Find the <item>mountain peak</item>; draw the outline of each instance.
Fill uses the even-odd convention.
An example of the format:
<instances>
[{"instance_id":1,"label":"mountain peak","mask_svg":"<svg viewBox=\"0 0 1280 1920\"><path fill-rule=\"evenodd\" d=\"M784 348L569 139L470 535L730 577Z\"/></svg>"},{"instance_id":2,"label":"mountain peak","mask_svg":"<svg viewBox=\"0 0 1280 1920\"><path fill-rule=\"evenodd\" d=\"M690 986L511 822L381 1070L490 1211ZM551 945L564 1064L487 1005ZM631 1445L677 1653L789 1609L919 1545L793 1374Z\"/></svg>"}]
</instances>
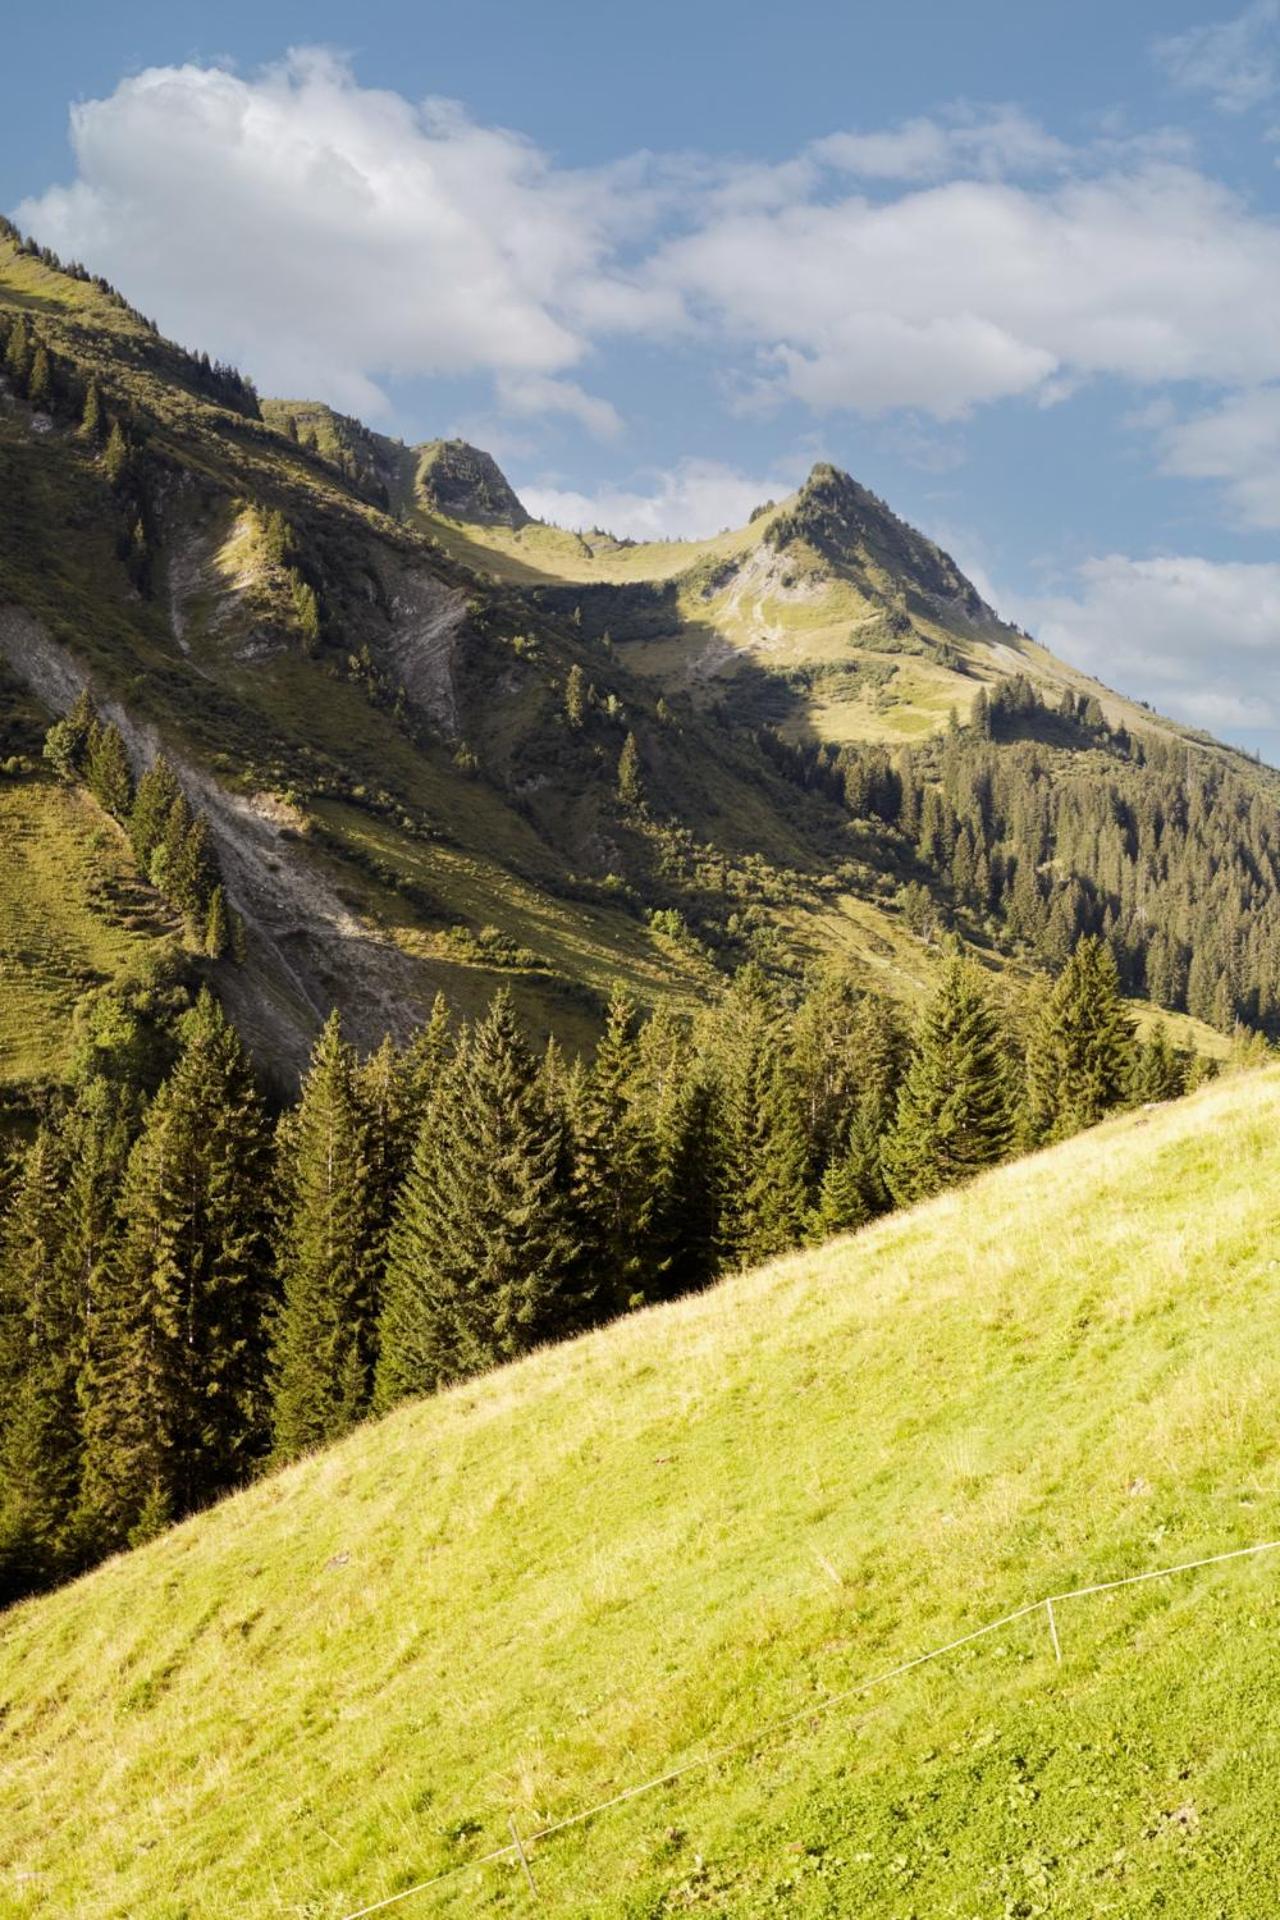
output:
<instances>
[{"instance_id":1,"label":"mountain peak","mask_svg":"<svg viewBox=\"0 0 1280 1920\"><path fill-rule=\"evenodd\" d=\"M417 462L416 489L429 509L452 519L518 528L528 524L530 517L492 456L460 439L430 441L414 449Z\"/></svg>"},{"instance_id":2,"label":"mountain peak","mask_svg":"<svg viewBox=\"0 0 1280 1920\"><path fill-rule=\"evenodd\" d=\"M896 515L882 499L843 470L826 461L816 463L791 504L770 525L765 538L778 549L802 541L836 565L871 564L934 603L945 603L975 624L986 625L999 619L947 552Z\"/></svg>"}]
</instances>

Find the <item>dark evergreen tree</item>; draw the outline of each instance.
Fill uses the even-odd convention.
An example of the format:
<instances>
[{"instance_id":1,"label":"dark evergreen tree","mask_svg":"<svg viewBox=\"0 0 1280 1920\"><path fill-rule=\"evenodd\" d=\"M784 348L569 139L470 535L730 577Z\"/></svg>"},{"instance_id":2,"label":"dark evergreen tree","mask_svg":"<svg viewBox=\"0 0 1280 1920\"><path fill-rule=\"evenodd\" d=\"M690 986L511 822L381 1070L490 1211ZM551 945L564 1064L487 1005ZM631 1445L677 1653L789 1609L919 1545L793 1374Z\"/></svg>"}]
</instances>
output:
<instances>
[{"instance_id":1,"label":"dark evergreen tree","mask_svg":"<svg viewBox=\"0 0 1280 1920\"><path fill-rule=\"evenodd\" d=\"M724 1004L715 1051L716 1118L719 1162L720 1242L726 1259L745 1265L763 1260L798 1242L808 1205L808 1152L800 1098L786 1058L781 1017L761 972L749 966L736 978Z\"/></svg>"},{"instance_id":2,"label":"dark evergreen tree","mask_svg":"<svg viewBox=\"0 0 1280 1920\"><path fill-rule=\"evenodd\" d=\"M485 1018L463 1040L426 1113L392 1235L380 1332L378 1402L382 1407L516 1355L582 1322L582 1305L569 1291L578 1251L563 1185L563 1130L548 1105L540 1068L520 1034L510 996L498 994Z\"/></svg>"},{"instance_id":3,"label":"dark evergreen tree","mask_svg":"<svg viewBox=\"0 0 1280 1920\"><path fill-rule=\"evenodd\" d=\"M75 1387L81 1329L60 1259L64 1227L62 1190L66 1174L66 1159L51 1129L42 1126L25 1156L0 1242L0 1594L10 1598L48 1582L70 1564L69 1537L80 1462L80 1429Z\"/></svg>"},{"instance_id":4,"label":"dark evergreen tree","mask_svg":"<svg viewBox=\"0 0 1280 1920\"><path fill-rule=\"evenodd\" d=\"M918 1025L892 1131L885 1142L884 1167L889 1190L900 1204L913 1203L1002 1160L1010 1149L1013 1133L1009 1079L997 1020L973 963L952 958Z\"/></svg>"},{"instance_id":5,"label":"dark evergreen tree","mask_svg":"<svg viewBox=\"0 0 1280 1920\"><path fill-rule=\"evenodd\" d=\"M368 1151L368 1131L355 1052L342 1039L340 1017L334 1012L317 1041L298 1105L280 1127L278 1180L281 1199L277 1262L282 1301L274 1344L273 1446L277 1458L289 1458L346 1432L368 1408L374 1352L374 1295L375 1223Z\"/></svg>"},{"instance_id":6,"label":"dark evergreen tree","mask_svg":"<svg viewBox=\"0 0 1280 1920\"><path fill-rule=\"evenodd\" d=\"M1158 1103L1177 1098L1184 1091L1186 1082L1186 1062L1172 1046L1165 1022L1157 1021L1146 1039L1135 1045L1130 1095L1135 1104Z\"/></svg>"},{"instance_id":7,"label":"dark evergreen tree","mask_svg":"<svg viewBox=\"0 0 1280 1920\"><path fill-rule=\"evenodd\" d=\"M87 757L86 776L89 787L102 807L121 820L128 819L133 800L133 781L132 770L123 738L116 726L109 722L96 727L91 738Z\"/></svg>"},{"instance_id":8,"label":"dark evergreen tree","mask_svg":"<svg viewBox=\"0 0 1280 1920\"><path fill-rule=\"evenodd\" d=\"M129 821L129 834L138 860L144 871L149 869L152 855L164 840L169 819L175 804L181 797L181 789L170 763L162 756L139 778Z\"/></svg>"},{"instance_id":9,"label":"dark evergreen tree","mask_svg":"<svg viewBox=\"0 0 1280 1920\"><path fill-rule=\"evenodd\" d=\"M638 746L634 733L629 732L625 739L619 759L617 777L618 794L625 806L639 808L644 798L642 772Z\"/></svg>"},{"instance_id":10,"label":"dark evergreen tree","mask_svg":"<svg viewBox=\"0 0 1280 1920\"><path fill-rule=\"evenodd\" d=\"M644 1293L650 1260L649 1238L655 1170L653 1140L633 1106L639 1063L634 1004L623 990L615 988L606 1013L605 1028L590 1069L581 1067L566 1077L564 1087L570 1191L576 1233L581 1243L581 1274L573 1289L581 1298L591 1297L598 1313L618 1312Z\"/></svg>"},{"instance_id":11,"label":"dark evergreen tree","mask_svg":"<svg viewBox=\"0 0 1280 1920\"><path fill-rule=\"evenodd\" d=\"M1135 1062L1133 1025L1122 1001L1114 958L1102 940L1082 939L1046 999L1031 1036L1026 1058L1026 1132L1033 1143L1059 1139L1093 1124L1107 1111L1128 1102Z\"/></svg>"},{"instance_id":12,"label":"dark evergreen tree","mask_svg":"<svg viewBox=\"0 0 1280 1920\"><path fill-rule=\"evenodd\" d=\"M141 1539L242 1479L263 1452L267 1434L264 1321L270 1290L264 1212L270 1154L265 1117L241 1043L207 991L186 1019L179 1062L153 1102L128 1164L121 1195L122 1233L90 1330L85 1378L85 1468L82 1489L83 1525L101 1546Z\"/></svg>"}]
</instances>

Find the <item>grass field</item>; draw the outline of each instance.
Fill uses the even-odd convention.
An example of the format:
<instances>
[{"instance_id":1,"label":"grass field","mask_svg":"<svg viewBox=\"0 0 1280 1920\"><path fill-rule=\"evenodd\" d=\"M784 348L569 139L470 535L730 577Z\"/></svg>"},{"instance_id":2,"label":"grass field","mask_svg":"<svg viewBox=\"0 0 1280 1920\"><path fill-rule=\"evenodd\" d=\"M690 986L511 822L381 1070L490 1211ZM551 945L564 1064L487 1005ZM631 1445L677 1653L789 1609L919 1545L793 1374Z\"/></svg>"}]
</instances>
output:
<instances>
[{"instance_id":1,"label":"grass field","mask_svg":"<svg viewBox=\"0 0 1280 1920\"><path fill-rule=\"evenodd\" d=\"M57 1081L66 1067L72 1040L71 1016L78 1000L91 988L118 977L155 937L170 930L158 899L142 886L124 837L85 794L62 787L51 778L0 780L0 1071L0 1082Z\"/></svg>"},{"instance_id":2,"label":"grass field","mask_svg":"<svg viewBox=\"0 0 1280 1920\"><path fill-rule=\"evenodd\" d=\"M1269 1335L1279 1304L1280 1071L1229 1079L1176 1106L1130 1116L850 1240L799 1255L403 1411L5 1621L0 1659L7 1742L0 1782L0 1907L7 1915L160 1920L285 1915L331 1920L510 1841L509 1815L527 1832L732 1741L743 1750L533 1848L538 1908L513 1861L463 1874L391 1911L643 1920L678 1914L935 1917L1148 1914L1269 1920L1280 1904L1274 1801L1280 1668L1280 1565L1264 1556L1060 1607L1061 1666L1040 1614L824 1715L823 1703L860 1680L1046 1594L1280 1536L1280 1346ZM793 1725L753 1743L754 1730L790 1714Z\"/></svg>"}]
</instances>

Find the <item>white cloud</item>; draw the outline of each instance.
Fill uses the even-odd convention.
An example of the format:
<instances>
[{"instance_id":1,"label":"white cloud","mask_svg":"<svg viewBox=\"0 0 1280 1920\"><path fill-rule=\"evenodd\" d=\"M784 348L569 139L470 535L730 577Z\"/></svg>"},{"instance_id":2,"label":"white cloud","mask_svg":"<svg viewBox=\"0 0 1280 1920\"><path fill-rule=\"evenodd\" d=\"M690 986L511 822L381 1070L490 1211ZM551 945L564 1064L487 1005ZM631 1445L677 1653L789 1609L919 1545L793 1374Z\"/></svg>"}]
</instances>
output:
<instances>
[{"instance_id":1,"label":"white cloud","mask_svg":"<svg viewBox=\"0 0 1280 1920\"><path fill-rule=\"evenodd\" d=\"M1221 563L1191 556L1138 559L1115 554L1089 560L1077 570L1069 590L1019 602L1004 595L1004 606L1059 656L1187 723L1215 730L1259 732L1280 727L1280 563Z\"/></svg>"},{"instance_id":2,"label":"white cloud","mask_svg":"<svg viewBox=\"0 0 1280 1920\"><path fill-rule=\"evenodd\" d=\"M652 273L694 307L704 326L757 351L764 381L818 409L851 408L869 414L910 406L947 420L991 400L1019 396L1056 398L1080 378L1109 374L1148 385L1197 379L1227 385L1280 377L1280 340L1270 318L1280 300L1280 227L1254 214L1228 190L1183 165L1141 164L1036 190L1000 181L956 180L877 201L858 195L825 200L814 194L781 206L716 214L658 251Z\"/></svg>"},{"instance_id":3,"label":"white cloud","mask_svg":"<svg viewBox=\"0 0 1280 1920\"><path fill-rule=\"evenodd\" d=\"M1063 168L1072 158L1071 149L1013 106L981 110L958 108L946 119L918 117L885 131L837 133L816 142L809 151L821 164L866 178L905 181L935 180L960 174L994 177Z\"/></svg>"},{"instance_id":4,"label":"white cloud","mask_svg":"<svg viewBox=\"0 0 1280 1920\"><path fill-rule=\"evenodd\" d=\"M1160 394L1180 382L1203 382L1223 394L1280 381L1280 226L1183 160L1165 137L1126 140L1112 128L1086 148L1070 148L1014 107L957 108L885 130L838 131L774 165L696 155L635 155L594 171L564 169L518 133L476 125L459 106L362 87L342 60L313 48L249 77L196 65L147 71L72 113L77 179L17 209L42 239L106 272L170 332L243 365L267 390L314 394L375 417L386 410L380 383L399 374L490 375L499 416L523 426L550 412L605 438L621 430L616 396L596 393L580 371L601 340L628 334L714 355L720 389L740 412L796 401L814 412L909 413L947 422L1001 399L1058 405L1092 377L1116 377ZM1233 509L1256 520L1265 508L1239 495Z\"/></svg>"},{"instance_id":5,"label":"white cloud","mask_svg":"<svg viewBox=\"0 0 1280 1920\"><path fill-rule=\"evenodd\" d=\"M537 484L521 485L517 490L528 511L536 517L574 530L602 529L637 540L703 538L746 522L753 508L769 499L781 499L794 489L795 479L753 479L720 462L690 459L666 473L655 475L642 487L607 485L590 494Z\"/></svg>"},{"instance_id":6,"label":"white cloud","mask_svg":"<svg viewBox=\"0 0 1280 1920\"><path fill-rule=\"evenodd\" d=\"M1280 0L1258 0L1231 20L1200 25L1178 34L1159 38L1153 47L1157 61L1175 84L1185 89L1209 93L1220 111L1243 113L1275 94L1280 84Z\"/></svg>"},{"instance_id":7,"label":"white cloud","mask_svg":"<svg viewBox=\"0 0 1280 1920\"><path fill-rule=\"evenodd\" d=\"M557 412L576 419L592 434L601 439L615 438L621 431L623 423L620 415L611 402L587 392L577 383L544 375L504 373L499 378L497 388L499 402L505 412L522 418Z\"/></svg>"},{"instance_id":8,"label":"white cloud","mask_svg":"<svg viewBox=\"0 0 1280 1920\"><path fill-rule=\"evenodd\" d=\"M561 171L518 134L476 126L456 105L435 100L416 107L395 93L362 88L338 58L313 48L247 80L223 69L190 66L146 71L71 113L78 180L21 206L18 217L62 253L90 258L170 331L237 359L271 390L320 393L356 408L378 410L377 378L388 373L503 371L526 381L554 376L582 358L589 342L572 312L575 299L606 301L618 222L644 217L643 195L632 186L623 193L607 174ZM572 396L554 386L543 390L561 409ZM585 394L570 409L589 413Z\"/></svg>"},{"instance_id":9,"label":"white cloud","mask_svg":"<svg viewBox=\"0 0 1280 1920\"><path fill-rule=\"evenodd\" d=\"M1237 524L1251 530L1280 529L1280 387L1270 387L1229 396L1217 407L1166 426L1162 435L1164 472L1177 476L1221 481L1230 514Z\"/></svg>"}]
</instances>

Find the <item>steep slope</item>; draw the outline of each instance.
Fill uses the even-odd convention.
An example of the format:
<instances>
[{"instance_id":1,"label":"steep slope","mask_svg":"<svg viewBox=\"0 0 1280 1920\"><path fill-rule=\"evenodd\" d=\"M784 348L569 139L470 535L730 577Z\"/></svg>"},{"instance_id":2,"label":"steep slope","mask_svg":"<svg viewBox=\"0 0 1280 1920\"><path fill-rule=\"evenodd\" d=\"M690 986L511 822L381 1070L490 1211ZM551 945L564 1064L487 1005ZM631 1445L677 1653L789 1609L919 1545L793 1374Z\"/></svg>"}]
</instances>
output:
<instances>
[{"instance_id":1,"label":"steep slope","mask_svg":"<svg viewBox=\"0 0 1280 1920\"><path fill-rule=\"evenodd\" d=\"M1280 1556L1261 1555L1060 1605L1058 1665L1043 1610L842 1705L836 1695L1042 1597L1280 1537L1280 1350L1265 1336L1280 1299L1272 1196L1280 1176L1280 1073L1269 1070L1124 1119L842 1243L785 1260L402 1412L2 1622L0 1670L7 1747L0 1782L0 1883L5 1913L147 1920L282 1914L340 1917L510 1843L509 1815L526 1834L727 1746L736 1750L532 1847L545 1910L589 1920L685 1913L916 1916L1163 1913L1264 1920L1280 1902L1271 1725L1280 1691ZM391 1908L406 1915L534 1912L510 1857Z\"/></svg>"},{"instance_id":2,"label":"steep slope","mask_svg":"<svg viewBox=\"0 0 1280 1920\"><path fill-rule=\"evenodd\" d=\"M714 701L738 719L776 723L788 739L835 741L915 741L945 726L953 710L966 719L978 692L1016 671L1057 694L1066 689L1099 697L1113 725L1179 731L1058 660L989 607L947 554L896 516L881 499L833 466L821 462L796 495L762 505L747 527L703 541L648 543L620 541L605 533L575 534L519 517L469 509L460 491L453 506L419 486L411 515L460 557L477 564L486 554L497 575L526 589L536 605L574 611L588 632L608 631L630 666L672 693L684 692L704 706Z\"/></svg>"},{"instance_id":3,"label":"steep slope","mask_svg":"<svg viewBox=\"0 0 1280 1920\"><path fill-rule=\"evenodd\" d=\"M594 677L614 698L582 741L565 740L560 688L584 649L576 634L508 602L378 505L396 486L396 447L343 421L321 445L322 409L273 431L244 383L165 342L115 295L0 237L0 322L49 359L51 396L31 404L11 370L0 376L0 654L50 711L61 710L87 681L143 764L163 747L211 818L251 937L248 976L221 983L261 1048L294 1063L335 998L364 1043L415 1017L441 987L465 1011L508 980L534 1025L587 1039L609 980L621 976L643 998L696 996L712 970L705 955L646 926L647 908L675 905L652 835L617 817L613 772L629 724L654 698L598 663ZM816 809L796 833L776 803L786 788L737 745L704 741L670 734L671 758L698 758L690 805L722 811L737 845L782 869L826 866L832 823ZM129 449L124 473L107 471L107 422L122 424ZM92 384L101 422L92 434L80 423ZM432 463L439 477L452 470L447 447Z\"/></svg>"},{"instance_id":4,"label":"steep slope","mask_svg":"<svg viewBox=\"0 0 1280 1920\"><path fill-rule=\"evenodd\" d=\"M211 974L261 1060L288 1082L335 1003L361 1047L411 1026L441 989L464 1016L508 983L531 1030L589 1046L615 979L642 1002L696 1003L747 958L791 974L826 956L907 1000L929 983L941 930L955 929L1002 969L1054 964L1082 931L1111 936L1128 990L1230 1030L1237 1017L1280 1031L1280 842L1276 777L1213 742L1201 743L1193 788L1183 732L1103 693L997 620L947 557L846 475L819 467L799 494L710 542L644 547L532 523L491 458L454 440L409 448L313 401L261 402L242 376L166 341L114 292L0 230L0 655L21 685L2 696L57 715L87 686L141 768L165 752L212 829L232 902L248 923L247 964L187 962ZM0 938L33 1005L63 1007L68 967L9 920L0 897ZM36 747L1 762L30 816L55 792L41 770ZM108 978L117 964L87 922L69 930ZM951 712L974 715L962 767L949 745ZM1013 692L998 728L977 725L1002 690ZM61 1071L57 1041L36 1047ZM929 803L946 796L941 831Z\"/></svg>"}]
</instances>

